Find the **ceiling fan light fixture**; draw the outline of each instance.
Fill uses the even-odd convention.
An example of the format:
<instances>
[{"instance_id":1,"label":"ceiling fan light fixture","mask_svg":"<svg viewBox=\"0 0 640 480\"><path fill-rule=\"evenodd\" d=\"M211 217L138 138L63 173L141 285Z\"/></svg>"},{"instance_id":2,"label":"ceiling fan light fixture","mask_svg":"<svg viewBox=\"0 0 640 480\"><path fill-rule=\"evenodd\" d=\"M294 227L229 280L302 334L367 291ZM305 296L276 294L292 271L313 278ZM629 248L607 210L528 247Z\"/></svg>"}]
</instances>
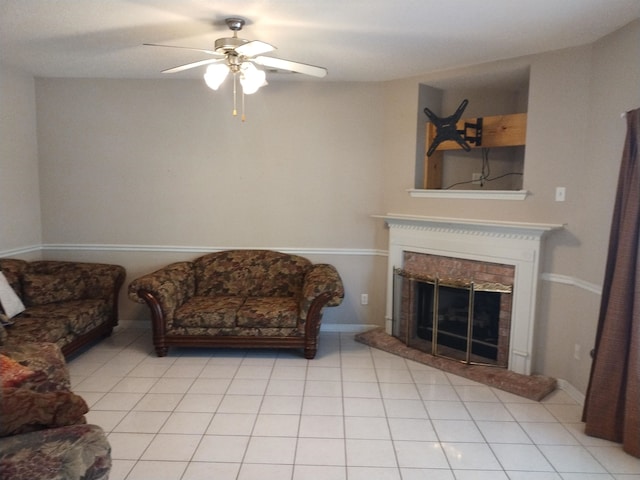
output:
<instances>
[{"instance_id":1,"label":"ceiling fan light fixture","mask_svg":"<svg viewBox=\"0 0 640 480\"><path fill-rule=\"evenodd\" d=\"M207 86L213 90L217 90L226 78L229 72L229 67L225 64L213 64L208 66L204 75L204 79Z\"/></svg>"},{"instance_id":2,"label":"ceiling fan light fixture","mask_svg":"<svg viewBox=\"0 0 640 480\"><path fill-rule=\"evenodd\" d=\"M266 74L264 71L257 69L251 62L246 62L242 64L240 71L240 82L243 89L243 93L248 95L256 92L261 87L267 84L266 79Z\"/></svg>"}]
</instances>

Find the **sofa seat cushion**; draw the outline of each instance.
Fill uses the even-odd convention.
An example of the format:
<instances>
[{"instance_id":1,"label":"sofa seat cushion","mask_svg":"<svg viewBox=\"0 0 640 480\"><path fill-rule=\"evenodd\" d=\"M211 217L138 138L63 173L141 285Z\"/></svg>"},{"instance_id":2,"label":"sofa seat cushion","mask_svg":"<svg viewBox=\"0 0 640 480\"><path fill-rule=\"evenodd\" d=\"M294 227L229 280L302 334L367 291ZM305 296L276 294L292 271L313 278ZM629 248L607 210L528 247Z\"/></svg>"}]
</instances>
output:
<instances>
[{"instance_id":1,"label":"sofa seat cushion","mask_svg":"<svg viewBox=\"0 0 640 480\"><path fill-rule=\"evenodd\" d=\"M237 313L237 325L240 327L249 327L262 328L266 327L277 328L289 327L292 328L296 327L298 321L299 303L294 297L248 297L240 308Z\"/></svg>"},{"instance_id":2,"label":"sofa seat cushion","mask_svg":"<svg viewBox=\"0 0 640 480\"><path fill-rule=\"evenodd\" d=\"M299 303L294 297L252 297L230 296L197 296L190 299L176 310L174 320L174 327L229 328L296 328L299 314Z\"/></svg>"},{"instance_id":3,"label":"sofa seat cushion","mask_svg":"<svg viewBox=\"0 0 640 480\"><path fill-rule=\"evenodd\" d=\"M107 480L111 464L110 446L103 430L99 426L83 424L50 429L7 437L0 439L0 478L18 480Z\"/></svg>"},{"instance_id":4,"label":"sofa seat cushion","mask_svg":"<svg viewBox=\"0 0 640 480\"><path fill-rule=\"evenodd\" d=\"M196 327L217 328L234 327L236 324L236 315L238 310L244 302L244 298L237 296L197 296L190 299L176 310L174 320L174 325L178 327Z\"/></svg>"},{"instance_id":5,"label":"sofa seat cushion","mask_svg":"<svg viewBox=\"0 0 640 480\"><path fill-rule=\"evenodd\" d=\"M33 342L42 343L56 343L62 339L67 339L70 335L69 329L67 324L61 322L57 319L52 319L45 316L41 318L35 317L25 317L21 316L16 319L15 324L10 327L10 334L6 344L14 345Z\"/></svg>"},{"instance_id":6,"label":"sofa seat cushion","mask_svg":"<svg viewBox=\"0 0 640 480\"><path fill-rule=\"evenodd\" d=\"M54 320L65 327L67 331L75 335L81 335L97 327L109 315L110 307L107 301L99 299L84 299L30 307L21 316L25 318L38 319L47 319ZM33 341L46 341L38 339Z\"/></svg>"}]
</instances>

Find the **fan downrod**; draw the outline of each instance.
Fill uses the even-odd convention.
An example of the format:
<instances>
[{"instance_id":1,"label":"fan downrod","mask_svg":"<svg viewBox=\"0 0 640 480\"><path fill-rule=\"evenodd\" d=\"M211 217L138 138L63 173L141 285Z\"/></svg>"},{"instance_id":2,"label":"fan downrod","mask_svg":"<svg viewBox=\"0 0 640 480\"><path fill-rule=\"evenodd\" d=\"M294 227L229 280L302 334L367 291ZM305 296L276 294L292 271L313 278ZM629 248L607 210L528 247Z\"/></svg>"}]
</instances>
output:
<instances>
[{"instance_id":1,"label":"fan downrod","mask_svg":"<svg viewBox=\"0 0 640 480\"><path fill-rule=\"evenodd\" d=\"M229 29L233 31L233 37L220 38L215 41L214 50L219 53L224 55L231 56L235 55L234 49L248 42L249 41L238 37L236 33L242 29L246 22L243 18L235 17L231 17L224 20Z\"/></svg>"}]
</instances>

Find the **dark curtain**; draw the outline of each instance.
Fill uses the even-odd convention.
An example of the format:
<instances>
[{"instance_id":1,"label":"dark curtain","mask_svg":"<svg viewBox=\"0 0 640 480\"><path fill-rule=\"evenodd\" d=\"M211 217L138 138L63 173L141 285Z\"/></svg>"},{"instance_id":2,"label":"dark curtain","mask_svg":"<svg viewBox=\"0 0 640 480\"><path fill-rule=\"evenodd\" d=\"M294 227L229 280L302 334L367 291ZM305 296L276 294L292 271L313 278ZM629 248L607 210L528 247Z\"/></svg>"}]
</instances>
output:
<instances>
[{"instance_id":1,"label":"dark curtain","mask_svg":"<svg viewBox=\"0 0 640 480\"><path fill-rule=\"evenodd\" d=\"M638 169L638 145L640 141L640 108L626 114L627 130L616 195L597 331L594 358L583 413L586 434L621 443L627 453L640 458L640 272L638 267L640 218L640 179Z\"/></svg>"}]
</instances>

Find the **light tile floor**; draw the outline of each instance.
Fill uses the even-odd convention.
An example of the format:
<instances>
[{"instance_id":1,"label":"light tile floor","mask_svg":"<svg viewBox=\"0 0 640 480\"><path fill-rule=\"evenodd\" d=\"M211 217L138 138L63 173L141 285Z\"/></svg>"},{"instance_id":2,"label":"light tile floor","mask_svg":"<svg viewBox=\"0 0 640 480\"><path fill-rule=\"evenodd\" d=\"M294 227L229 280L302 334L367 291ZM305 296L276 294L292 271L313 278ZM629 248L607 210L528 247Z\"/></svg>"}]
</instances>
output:
<instances>
[{"instance_id":1,"label":"light tile floor","mask_svg":"<svg viewBox=\"0 0 640 480\"><path fill-rule=\"evenodd\" d=\"M168 357L158 358L154 355L148 330L127 326L118 328L114 335L69 361L74 391L83 396L91 408L87 421L102 426L108 434L113 456L112 480L194 480L198 479L235 480L485 480L639 480L640 460L625 454L619 445L585 436L580 421L581 407L563 391L557 391L539 404L357 343L351 334L322 332L318 357L308 362L296 351L203 349L171 349Z\"/></svg>"}]
</instances>

